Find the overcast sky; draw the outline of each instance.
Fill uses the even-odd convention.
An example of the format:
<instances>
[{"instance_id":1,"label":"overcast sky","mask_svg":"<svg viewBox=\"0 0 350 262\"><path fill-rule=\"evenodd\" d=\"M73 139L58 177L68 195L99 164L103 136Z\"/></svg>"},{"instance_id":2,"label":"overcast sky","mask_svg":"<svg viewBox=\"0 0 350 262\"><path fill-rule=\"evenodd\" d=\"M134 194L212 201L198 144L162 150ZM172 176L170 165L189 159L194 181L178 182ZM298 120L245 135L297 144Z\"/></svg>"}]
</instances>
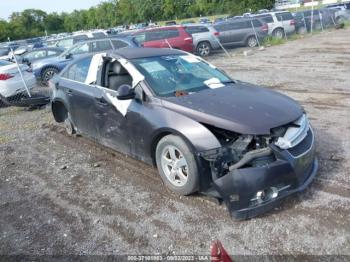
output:
<instances>
[{"instance_id":1,"label":"overcast sky","mask_svg":"<svg viewBox=\"0 0 350 262\"><path fill-rule=\"evenodd\" d=\"M79 10L80 9L87 9L92 6L99 4L103 0L0 0L0 19L8 20L8 18L12 12L18 12L31 8L36 9L40 9L47 12L63 12L61 11L70 12L75 9Z\"/></svg>"}]
</instances>

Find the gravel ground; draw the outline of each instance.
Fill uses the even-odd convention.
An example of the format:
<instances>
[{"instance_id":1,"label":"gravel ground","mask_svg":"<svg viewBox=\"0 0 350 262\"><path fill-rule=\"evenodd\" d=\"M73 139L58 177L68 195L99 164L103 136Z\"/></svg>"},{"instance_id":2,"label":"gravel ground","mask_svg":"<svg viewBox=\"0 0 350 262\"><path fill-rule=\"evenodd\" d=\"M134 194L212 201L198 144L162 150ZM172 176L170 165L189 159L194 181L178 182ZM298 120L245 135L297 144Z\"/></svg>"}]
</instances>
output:
<instances>
[{"instance_id":1,"label":"gravel ground","mask_svg":"<svg viewBox=\"0 0 350 262\"><path fill-rule=\"evenodd\" d=\"M55 124L48 109L37 111L27 111L16 108L0 109L0 254L54 255L73 254L93 254L97 255L116 254L208 254L210 241L215 238L220 239L230 254L239 255L292 254L333 255L337 254L350 255L350 225L349 221L350 199L349 171L350 167L350 29L324 33L289 42L281 46L269 47L262 51L255 50L251 56L244 56L242 49L230 50L231 58L218 54L209 58L212 63L222 68L235 78L267 86L290 96L299 101L308 112L317 135L317 151L320 162L320 169L316 180L307 191L288 199L278 208L258 218L240 222L231 219L225 209L202 196L178 197L165 189L155 169L142 163L105 148L83 137L68 137L62 127Z\"/></svg>"}]
</instances>

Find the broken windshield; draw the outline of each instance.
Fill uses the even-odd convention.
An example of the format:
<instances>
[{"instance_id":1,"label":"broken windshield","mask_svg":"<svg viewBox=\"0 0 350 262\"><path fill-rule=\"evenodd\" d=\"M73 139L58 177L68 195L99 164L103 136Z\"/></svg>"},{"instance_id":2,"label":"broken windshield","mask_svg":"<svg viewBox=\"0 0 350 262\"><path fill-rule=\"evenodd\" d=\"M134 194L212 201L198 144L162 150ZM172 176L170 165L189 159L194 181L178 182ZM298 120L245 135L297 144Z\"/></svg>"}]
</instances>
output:
<instances>
[{"instance_id":1,"label":"broken windshield","mask_svg":"<svg viewBox=\"0 0 350 262\"><path fill-rule=\"evenodd\" d=\"M230 83L234 81L219 70L198 58L192 55L170 55L168 56L164 56L143 58L133 59L132 61L136 68L144 75L146 80L153 90L158 96L175 96L179 91L188 93L195 92L210 88L218 88L223 87L225 83Z\"/></svg>"}]
</instances>

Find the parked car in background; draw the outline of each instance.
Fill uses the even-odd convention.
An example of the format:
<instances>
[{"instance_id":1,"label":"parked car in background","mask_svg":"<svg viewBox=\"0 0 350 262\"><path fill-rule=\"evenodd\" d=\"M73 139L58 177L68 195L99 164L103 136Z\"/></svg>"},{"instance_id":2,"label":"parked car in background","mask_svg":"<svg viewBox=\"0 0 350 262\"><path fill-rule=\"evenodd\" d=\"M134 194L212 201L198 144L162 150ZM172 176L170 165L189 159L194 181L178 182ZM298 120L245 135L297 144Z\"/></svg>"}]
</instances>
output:
<instances>
[{"instance_id":1,"label":"parked car in background","mask_svg":"<svg viewBox=\"0 0 350 262\"><path fill-rule=\"evenodd\" d=\"M164 23L166 24L164 25L168 26L177 25L177 22L175 21L168 21Z\"/></svg>"},{"instance_id":2,"label":"parked car in background","mask_svg":"<svg viewBox=\"0 0 350 262\"><path fill-rule=\"evenodd\" d=\"M54 75L58 73L64 68L71 62L77 59L81 56L87 53L93 53L124 48L127 47L137 47L137 44L128 38L112 37L114 38L97 39L86 41L80 42L75 45L58 56L57 57L39 60L32 63L33 72L38 81L43 83L47 83Z\"/></svg>"},{"instance_id":3,"label":"parked car in background","mask_svg":"<svg viewBox=\"0 0 350 262\"><path fill-rule=\"evenodd\" d=\"M219 17L221 18L216 18L214 21L214 23L220 23L225 21L227 20L223 17Z\"/></svg>"},{"instance_id":4,"label":"parked car in background","mask_svg":"<svg viewBox=\"0 0 350 262\"><path fill-rule=\"evenodd\" d=\"M255 18L245 18L241 19L229 20L228 21L214 25L215 30L217 30L219 34L218 37L222 45L227 46L242 46L255 47L258 45L258 41L262 41L268 34L268 25Z\"/></svg>"},{"instance_id":5,"label":"parked car in background","mask_svg":"<svg viewBox=\"0 0 350 262\"><path fill-rule=\"evenodd\" d=\"M46 48L41 48L35 49L25 53L22 55L18 56L17 61L24 63L30 64L34 62L42 59L56 57L63 53L65 49L52 47L48 47Z\"/></svg>"},{"instance_id":6,"label":"parked car in background","mask_svg":"<svg viewBox=\"0 0 350 262\"><path fill-rule=\"evenodd\" d=\"M333 27L337 24L337 20L335 14L336 14L336 10L332 9L328 9L324 8L325 9L319 9L302 11L294 13L294 17L296 22L296 29L297 33L301 33L310 32L311 30L311 25L313 30L322 30L322 28L326 28Z\"/></svg>"},{"instance_id":7,"label":"parked car in background","mask_svg":"<svg viewBox=\"0 0 350 262\"><path fill-rule=\"evenodd\" d=\"M148 29L136 32L133 35L138 43L144 47L159 48L171 48L183 50L189 52L194 52L193 40L192 36L184 29L187 27L178 25L179 26L168 26L156 28Z\"/></svg>"},{"instance_id":8,"label":"parked car in background","mask_svg":"<svg viewBox=\"0 0 350 262\"><path fill-rule=\"evenodd\" d=\"M12 48L12 50L16 50L20 45L19 43L15 42L9 42L11 43L5 42L7 43L2 43L0 46L0 56L7 56L11 50Z\"/></svg>"},{"instance_id":9,"label":"parked car in background","mask_svg":"<svg viewBox=\"0 0 350 262\"><path fill-rule=\"evenodd\" d=\"M107 33L99 32L94 32L92 33L82 33L74 35L54 41L50 42L50 47L57 47L65 49L69 49L70 48L75 44L79 42L84 41L95 39L100 39L105 38L109 35Z\"/></svg>"},{"instance_id":10,"label":"parked car in background","mask_svg":"<svg viewBox=\"0 0 350 262\"><path fill-rule=\"evenodd\" d=\"M290 12L286 11L281 11L283 12L267 12L262 14L254 15L252 16L261 20L268 25L268 34L272 36L280 39L284 37L286 35L295 33L295 21L293 16Z\"/></svg>"},{"instance_id":11,"label":"parked car in background","mask_svg":"<svg viewBox=\"0 0 350 262\"><path fill-rule=\"evenodd\" d=\"M219 42L218 38L219 34L212 25L196 24L198 25L194 24L192 25L188 25L184 27L186 32L192 36L195 53L199 55L204 57L210 55L212 51L213 50L221 48Z\"/></svg>"},{"instance_id":12,"label":"parked car in background","mask_svg":"<svg viewBox=\"0 0 350 262\"><path fill-rule=\"evenodd\" d=\"M211 24L212 23L210 19L206 17L203 17L199 19L199 23L204 24Z\"/></svg>"},{"instance_id":13,"label":"parked car in background","mask_svg":"<svg viewBox=\"0 0 350 262\"><path fill-rule=\"evenodd\" d=\"M350 20L350 2L345 2L341 3L333 4L326 6L327 9L332 10L335 12L335 19L337 23L341 23L345 21Z\"/></svg>"},{"instance_id":14,"label":"parked car in background","mask_svg":"<svg viewBox=\"0 0 350 262\"><path fill-rule=\"evenodd\" d=\"M195 24L197 23L193 20L188 20L181 22L182 25L186 25Z\"/></svg>"},{"instance_id":15,"label":"parked car in background","mask_svg":"<svg viewBox=\"0 0 350 262\"><path fill-rule=\"evenodd\" d=\"M26 92L26 88L21 77L17 64L7 61L0 60L0 95L5 98L10 99L17 95L21 94ZM21 64L23 65L19 65L22 74L28 88L31 89L36 86L36 81L34 76L32 73L30 68L26 65Z\"/></svg>"},{"instance_id":16,"label":"parked car in background","mask_svg":"<svg viewBox=\"0 0 350 262\"><path fill-rule=\"evenodd\" d=\"M160 176L167 188L180 195L189 195L198 191L216 198L225 203L231 215L239 219L251 218L272 209L288 196L303 190L312 182L316 175L318 167L315 151L315 140L314 133L304 110L297 102L282 94L272 90L234 80L217 68L191 54L173 49L127 48L122 51L84 56L72 64L50 83L53 93L51 108L55 121L65 124L67 132L71 135L77 133L91 138L108 147L157 167Z\"/></svg>"}]
</instances>

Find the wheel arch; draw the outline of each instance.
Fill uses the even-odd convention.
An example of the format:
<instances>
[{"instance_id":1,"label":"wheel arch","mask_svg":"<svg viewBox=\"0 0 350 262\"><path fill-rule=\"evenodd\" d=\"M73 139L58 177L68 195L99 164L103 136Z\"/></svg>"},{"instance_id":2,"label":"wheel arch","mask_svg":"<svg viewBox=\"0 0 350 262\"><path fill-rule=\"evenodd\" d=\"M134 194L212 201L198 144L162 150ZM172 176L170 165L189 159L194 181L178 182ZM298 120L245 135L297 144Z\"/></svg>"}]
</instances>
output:
<instances>
[{"instance_id":1,"label":"wheel arch","mask_svg":"<svg viewBox=\"0 0 350 262\"><path fill-rule=\"evenodd\" d=\"M158 130L157 130L152 139L150 149L150 153L153 165L156 166L156 149L158 144L160 140L166 136L171 135L180 136L178 137L182 138L189 147L192 152L195 152L195 147L191 142L188 137L185 136L185 135L178 131L174 129L170 128L162 128Z\"/></svg>"},{"instance_id":2,"label":"wheel arch","mask_svg":"<svg viewBox=\"0 0 350 262\"><path fill-rule=\"evenodd\" d=\"M45 70L49 68L53 68L59 71L57 72L60 72L61 71L58 66L50 64L47 64L49 65L44 65L46 66L42 67L39 73L40 78L42 79L42 75Z\"/></svg>"}]
</instances>

